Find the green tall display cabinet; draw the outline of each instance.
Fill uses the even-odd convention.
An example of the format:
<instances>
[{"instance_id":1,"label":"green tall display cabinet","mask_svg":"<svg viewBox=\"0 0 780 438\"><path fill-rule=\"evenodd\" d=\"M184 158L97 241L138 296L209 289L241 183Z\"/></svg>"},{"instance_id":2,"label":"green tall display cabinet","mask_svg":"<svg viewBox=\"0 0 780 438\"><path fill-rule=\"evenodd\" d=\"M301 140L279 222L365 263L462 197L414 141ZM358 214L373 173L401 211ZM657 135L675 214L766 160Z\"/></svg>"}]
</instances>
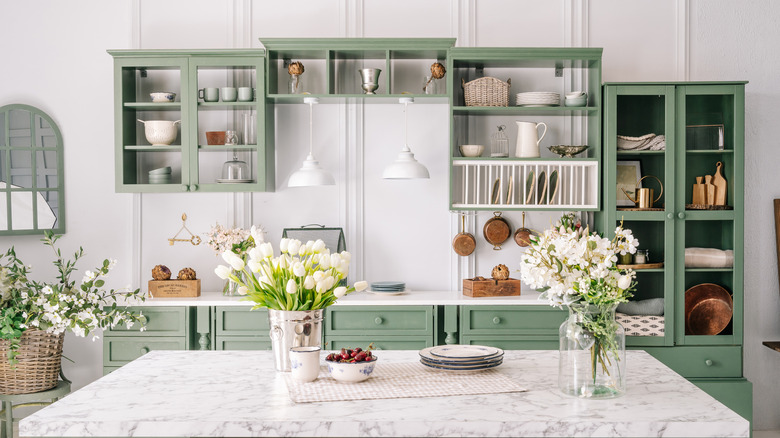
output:
<instances>
[{"instance_id":1,"label":"green tall display cabinet","mask_svg":"<svg viewBox=\"0 0 780 438\"><path fill-rule=\"evenodd\" d=\"M183 50L109 50L114 59L115 94L116 192L215 192L274 191L274 175L273 120L266 119L265 76L265 53L263 49ZM233 161L247 162L248 174L227 176L223 174L223 164ZM151 95L155 92L176 93L172 101L154 102ZM236 131L235 145L218 135L206 133ZM162 138L168 129L176 131L174 140ZM251 89L238 95L241 87ZM168 122L176 122L172 128Z\"/></svg>"},{"instance_id":2,"label":"green tall display cabinet","mask_svg":"<svg viewBox=\"0 0 780 438\"><path fill-rule=\"evenodd\" d=\"M606 83L603 88L604 104L603 130L604 136L603 210L596 214L597 226L611 237L619 223L632 230L640 243L640 248L649 250L649 263L663 263L657 268L636 270L638 286L633 300L664 298L664 334L660 336L630 336L626 342L630 346L643 348L747 418L751 418L751 384L742 377L742 357L744 292L743 287L744 137L744 82L710 83L682 83ZM698 314L693 300L686 305L686 291L700 284L713 284L727 291L728 297L719 301L733 303L733 316L720 332L702 330L696 323L697 318L710 318L708 314ZM713 205L717 199L704 198L704 204L697 190L711 190L706 183L719 169L726 181L725 205ZM717 267L703 267L693 259L691 251L686 262L686 249L703 248L716 251L727 260ZM653 189L653 204L640 206L632 202L637 187ZM727 251L733 251L733 263L728 263Z\"/></svg>"}]
</instances>

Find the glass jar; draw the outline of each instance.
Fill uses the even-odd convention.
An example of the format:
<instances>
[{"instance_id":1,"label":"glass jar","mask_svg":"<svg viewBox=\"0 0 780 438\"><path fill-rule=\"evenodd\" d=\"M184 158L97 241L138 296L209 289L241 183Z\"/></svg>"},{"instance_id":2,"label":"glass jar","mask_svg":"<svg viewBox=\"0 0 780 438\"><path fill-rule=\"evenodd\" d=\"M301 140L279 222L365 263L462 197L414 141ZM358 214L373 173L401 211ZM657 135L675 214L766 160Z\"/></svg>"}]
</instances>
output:
<instances>
[{"instance_id":1,"label":"glass jar","mask_svg":"<svg viewBox=\"0 0 780 438\"><path fill-rule=\"evenodd\" d=\"M490 157L508 157L508 138L505 132L506 127L505 125L501 125L496 128L499 130L491 135L491 146Z\"/></svg>"},{"instance_id":2,"label":"glass jar","mask_svg":"<svg viewBox=\"0 0 780 438\"><path fill-rule=\"evenodd\" d=\"M429 95L438 94L438 81L430 76L425 76L425 80L423 86L424 94Z\"/></svg>"},{"instance_id":3,"label":"glass jar","mask_svg":"<svg viewBox=\"0 0 780 438\"><path fill-rule=\"evenodd\" d=\"M565 394L577 397L599 399L619 397L625 393L625 371L626 367L625 346L625 330L615 319L615 306L603 308L582 303L574 303L568 306L569 316L559 328L559 387Z\"/></svg>"},{"instance_id":4,"label":"glass jar","mask_svg":"<svg viewBox=\"0 0 780 438\"><path fill-rule=\"evenodd\" d=\"M237 132L232 130L228 130L225 134L225 145L237 145L238 143L238 137Z\"/></svg>"},{"instance_id":5,"label":"glass jar","mask_svg":"<svg viewBox=\"0 0 780 438\"><path fill-rule=\"evenodd\" d=\"M301 74L290 74L288 82L288 90L289 94L303 94L303 86L301 76Z\"/></svg>"}]
</instances>

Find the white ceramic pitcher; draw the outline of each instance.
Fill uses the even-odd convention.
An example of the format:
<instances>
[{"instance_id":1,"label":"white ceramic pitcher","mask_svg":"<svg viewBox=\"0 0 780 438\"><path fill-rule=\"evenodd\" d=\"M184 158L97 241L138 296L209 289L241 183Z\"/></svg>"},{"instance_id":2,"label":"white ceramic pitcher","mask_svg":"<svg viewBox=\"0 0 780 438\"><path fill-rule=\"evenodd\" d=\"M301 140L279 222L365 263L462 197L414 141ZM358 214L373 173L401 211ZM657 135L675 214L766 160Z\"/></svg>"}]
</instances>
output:
<instances>
[{"instance_id":1,"label":"white ceramic pitcher","mask_svg":"<svg viewBox=\"0 0 780 438\"><path fill-rule=\"evenodd\" d=\"M542 122L526 122L516 121L518 128L518 134L515 153L516 157L525 158L535 158L540 157L540 151L539 144L546 134L547 128L546 124ZM538 134L538 127L542 125L544 129L540 137Z\"/></svg>"}]
</instances>

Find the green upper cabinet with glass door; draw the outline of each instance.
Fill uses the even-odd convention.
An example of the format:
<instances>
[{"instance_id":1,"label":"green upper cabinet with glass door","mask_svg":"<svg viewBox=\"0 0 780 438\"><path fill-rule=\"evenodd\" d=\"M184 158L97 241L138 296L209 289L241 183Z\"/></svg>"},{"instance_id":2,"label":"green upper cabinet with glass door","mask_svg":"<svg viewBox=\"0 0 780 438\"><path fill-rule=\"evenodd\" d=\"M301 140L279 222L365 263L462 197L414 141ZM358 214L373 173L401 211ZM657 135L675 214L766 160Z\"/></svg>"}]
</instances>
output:
<instances>
[{"instance_id":1,"label":"green upper cabinet with glass door","mask_svg":"<svg viewBox=\"0 0 780 438\"><path fill-rule=\"evenodd\" d=\"M724 83L608 83L604 87L604 210L597 214L598 227L612 237L616 224L631 229L640 242L640 248L649 250L649 263L664 263L655 269L636 269L638 284L634 300L664 298L664 336L634 336L628 339L628 345L643 346L699 345L741 346L743 327L743 280L744 82ZM685 292L699 284L714 284L726 290L733 305L733 318L716 333L702 334L701 321L716 316L697 312L705 306L686 313ZM707 180L716 173L719 163L728 186L725 206L693 205L694 185ZM686 259L686 249L703 248L733 252L733 263L727 266L703 267ZM652 205L639 206L634 203L636 188L652 188L655 194Z\"/></svg>"},{"instance_id":2,"label":"green upper cabinet with glass door","mask_svg":"<svg viewBox=\"0 0 780 438\"><path fill-rule=\"evenodd\" d=\"M110 50L115 66L116 191L121 192L198 192L274 191L273 123L266 118L265 77L265 53L262 49L180 50ZM148 121L180 122L173 124L178 133L173 141L154 142L147 134L156 127ZM208 144L206 131L236 131L236 144ZM169 92L177 94L172 102L152 102L151 92ZM242 175L223 176L223 167L230 162L244 169ZM244 92L241 99L229 97L223 88L235 89L235 95L240 87L251 89L249 94ZM201 89L216 88L220 95L216 100L208 99Z\"/></svg>"}]
</instances>

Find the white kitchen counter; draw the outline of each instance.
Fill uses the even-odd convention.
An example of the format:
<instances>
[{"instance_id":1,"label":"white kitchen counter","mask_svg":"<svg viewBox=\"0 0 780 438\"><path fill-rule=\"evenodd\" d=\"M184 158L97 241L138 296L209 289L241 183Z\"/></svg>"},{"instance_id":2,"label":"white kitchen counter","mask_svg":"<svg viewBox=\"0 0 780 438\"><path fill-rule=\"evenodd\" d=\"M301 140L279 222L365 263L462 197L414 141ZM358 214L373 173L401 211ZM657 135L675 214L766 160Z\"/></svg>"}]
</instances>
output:
<instances>
[{"instance_id":1,"label":"white kitchen counter","mask_svg":"<svg viewBox=\"0 0 780 438\"><path fill-rule=\"evenodd\" d=\"M539 300L539 292L523 291L522 296L475 298L464 296L461 291L410 291L403 294L390 296L377 294L365 291L350 294L336 302L336 306L359 305L537 305L548 306L546 301ZM129 302L128 304L146 306L253 306L252 302L242 300L242 297L234 296L223 296L221 292L203 292L200 297L192 298L148 298L142 303Z\"/></svg>"},{"instance_id":2,"label":"white kitchen counter","mask_svg":"<svg viewBox=\"0 0 780 438\"><path fill-rule=\"evenodd\" d=\"M749 436L749 422L720 403L643 351L627 351L627 395L609 400L584 400L565 396L557 388L557 351L506 351L504 364L497 369L527 388L528 392L482 395L369 400L294 404L289 398L283 376L275 371L271 351L153 351L21 421L20 436L446 436L668 436L676 437ZM378 363L418 361L418 351L381 351Z\"/></svg>"}]
</instances>

